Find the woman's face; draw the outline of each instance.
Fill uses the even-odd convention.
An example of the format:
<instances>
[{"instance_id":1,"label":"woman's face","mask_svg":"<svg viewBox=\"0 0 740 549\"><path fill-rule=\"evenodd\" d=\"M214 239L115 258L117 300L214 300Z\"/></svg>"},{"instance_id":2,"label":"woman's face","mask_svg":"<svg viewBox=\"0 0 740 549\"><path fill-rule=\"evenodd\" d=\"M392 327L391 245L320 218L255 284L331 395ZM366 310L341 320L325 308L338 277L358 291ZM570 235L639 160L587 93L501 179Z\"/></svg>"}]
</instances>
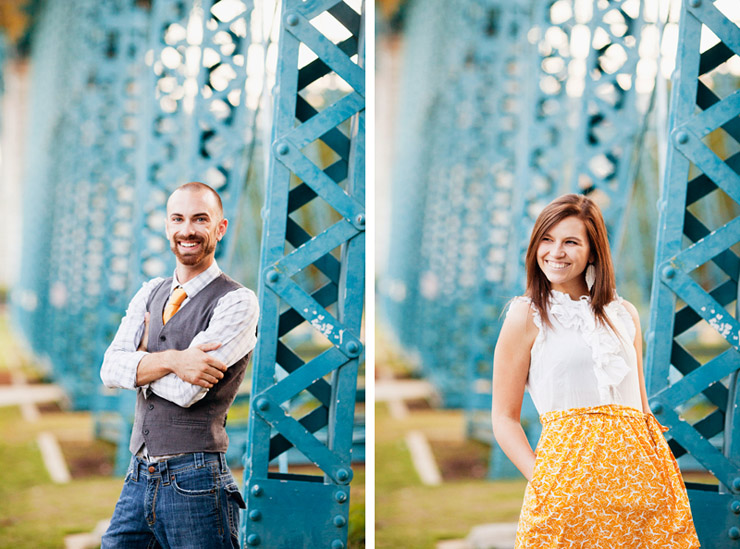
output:
<instances>
[{"instance_id":1,"label":"woman's face","mask_svg":"<svg viewBox=\"0 0 740 549\"><path fill-rule=\"evenodd\" d=\"M574 216L563 219L551 227L544 235L538 244L537 255L537 261L540 268L550 282L552 289L571 294L573 298L588 292L585 282L584 272L591 257L591 252L584 221Z\"/></svg>"}]
</instances>

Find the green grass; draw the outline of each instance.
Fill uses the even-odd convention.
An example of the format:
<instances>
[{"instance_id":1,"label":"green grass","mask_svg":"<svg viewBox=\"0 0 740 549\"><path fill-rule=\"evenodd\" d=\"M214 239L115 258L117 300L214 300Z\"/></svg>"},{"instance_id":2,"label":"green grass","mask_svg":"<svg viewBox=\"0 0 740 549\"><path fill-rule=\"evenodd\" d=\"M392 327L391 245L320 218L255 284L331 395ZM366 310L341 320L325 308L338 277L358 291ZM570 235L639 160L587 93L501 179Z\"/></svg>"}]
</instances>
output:
<instances>
[{"instance_id":1,"label":"green grass","mask_svg":"<svg viewBox=\"0 0 740 549\"><path fill-rule=\"evenodd\" d=\"M79 427L79 417L73 417L71 422L57 416L65 414L51 414L50 420L44 416L39 423L25 424L17 408L0 408L0 462L3 466L0 470L0 548L26 549L58 548L64 546L64 537L69 534L92 531L99 521L110 517L121 489L121 479L107 476L76 480L66 485L57 485L52 483L46 471L35 439L39 431L44 430L69 435L71 429Z\"/></svg>"},{"instance_id":2,"label":"green grass","mask_svg":"<svg viewBox=\"0 0 740 549\"><path fill-rule=\"evenodd\" d=\"M437 487L423 486L414 468L404 441L405 433L411 429L419 429L435 439L459 439L464 431L462 413L458 411L436 410L413 412L404 420L392 419L385 405L378 403L376 407L376 464L375 487L376 509L376 549L400 548L409 549L434 548L437 541L466 538L473 526L496 522L515 522L518 517L526 482L522 480L494 482L479 480L448 481Z\"/></svg>"}]
</instances>

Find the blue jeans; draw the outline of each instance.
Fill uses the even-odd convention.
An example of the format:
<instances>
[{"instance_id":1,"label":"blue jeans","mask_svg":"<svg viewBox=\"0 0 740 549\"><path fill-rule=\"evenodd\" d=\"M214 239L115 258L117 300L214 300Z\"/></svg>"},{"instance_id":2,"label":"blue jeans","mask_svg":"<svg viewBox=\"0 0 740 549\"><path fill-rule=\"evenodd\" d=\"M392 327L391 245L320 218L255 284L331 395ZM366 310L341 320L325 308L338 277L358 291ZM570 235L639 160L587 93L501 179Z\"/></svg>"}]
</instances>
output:
<instances>
[{"instance_id":1,"label":"blue jeans","mask_svg":"<svg viewBox=\"0 0 740 549\"><path fill-rule=\"evenodd\" d=\"M245 504L222 453L193 453L156 463L149 463L137 457L133 457L126 475L123 488L110 525L102 540L101 548L184 549L238 548L239 513Z\"/></svg>"}]
</instances>

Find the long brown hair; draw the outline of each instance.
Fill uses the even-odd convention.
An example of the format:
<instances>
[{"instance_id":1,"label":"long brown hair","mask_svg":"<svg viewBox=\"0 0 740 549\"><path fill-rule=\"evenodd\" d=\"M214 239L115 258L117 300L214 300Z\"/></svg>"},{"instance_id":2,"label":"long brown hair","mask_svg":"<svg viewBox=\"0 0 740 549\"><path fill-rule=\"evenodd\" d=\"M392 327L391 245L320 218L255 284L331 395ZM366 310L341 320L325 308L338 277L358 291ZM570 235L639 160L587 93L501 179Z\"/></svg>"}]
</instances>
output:
<instances>
[{"instance_id":1,"label":"long brown hair","mask_svg":"<svg viewBox=\"0 0 740 549\"><path fill-rule=\"evenodd\" d=\"M591 307L597 320L609 326L616 333L605 312L605 306L615 299L615 277L607 235L606 227L600 209L589 197L577 194L566 194L554 200L543 209L535 222L526 255L527 288L526 293L532 301L546 325L551 326L547 311L551 288L550 282L540 268L537 259L537 250L544 235L556 224L568 217L576 217L584 222L595 272L595 281L590 291Z\"/></svg>"}]
</instances>

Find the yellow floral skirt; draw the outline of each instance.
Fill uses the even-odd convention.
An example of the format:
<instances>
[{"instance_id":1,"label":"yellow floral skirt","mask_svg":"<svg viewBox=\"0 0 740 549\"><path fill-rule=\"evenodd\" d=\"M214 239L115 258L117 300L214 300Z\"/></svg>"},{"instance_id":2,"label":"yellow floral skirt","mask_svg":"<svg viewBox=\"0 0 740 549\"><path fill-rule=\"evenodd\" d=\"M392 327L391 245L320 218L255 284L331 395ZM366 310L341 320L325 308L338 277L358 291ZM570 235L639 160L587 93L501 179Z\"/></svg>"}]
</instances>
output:
<instances>
[{"instance_id":1,"label":"yellow floral skirt","mask_svg":"<svg viewBox=\"0 0 740 549\"><path fill-rule=\"evenodd\" d=\"M676 462L662 434L665 430L652 415L647 415L633 408L615 405L547 412L541 416L543 431L538 445L533 477L526 489L517 532L516 549L582 548L587 549L687 549L699 547L684 483Z\"/></svg>"}]
</instances>

